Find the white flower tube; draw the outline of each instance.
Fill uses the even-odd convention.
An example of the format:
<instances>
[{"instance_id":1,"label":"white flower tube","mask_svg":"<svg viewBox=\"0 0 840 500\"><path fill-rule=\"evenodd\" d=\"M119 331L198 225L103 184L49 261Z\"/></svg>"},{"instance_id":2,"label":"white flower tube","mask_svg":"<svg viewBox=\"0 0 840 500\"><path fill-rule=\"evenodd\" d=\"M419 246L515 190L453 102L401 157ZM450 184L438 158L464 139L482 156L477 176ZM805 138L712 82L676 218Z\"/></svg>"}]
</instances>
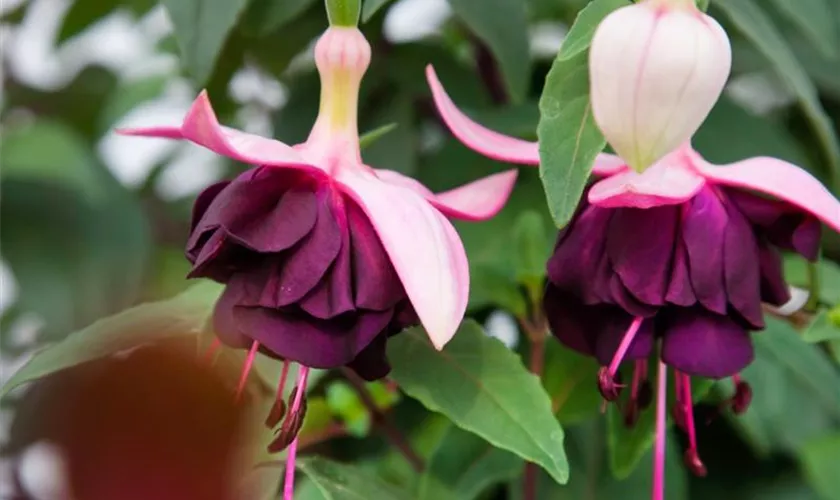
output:
<instances>
[{"instance_id":1,"label":"white flower tube","mask_svg":"<svg viewBox=\"0 0 840 500\"><path fill-rule=\"evenodd\" d=\"M606 17L598 27L591 44L589 60L592 110L595 120L609 143L633 170L642 171L692 137L702 123L721 94L731 69L731 47L726 33L717 22L697 9L693 0L647 0L640 3L618 9Z\"/></svg>"}]
</instances>

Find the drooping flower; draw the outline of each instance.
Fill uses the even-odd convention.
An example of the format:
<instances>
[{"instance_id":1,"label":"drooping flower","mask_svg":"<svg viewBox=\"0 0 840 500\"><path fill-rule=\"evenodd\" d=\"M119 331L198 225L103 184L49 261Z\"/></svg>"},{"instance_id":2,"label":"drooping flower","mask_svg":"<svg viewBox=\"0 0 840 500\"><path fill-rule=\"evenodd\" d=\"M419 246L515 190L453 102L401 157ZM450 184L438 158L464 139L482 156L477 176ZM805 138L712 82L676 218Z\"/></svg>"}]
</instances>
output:
<instances>
[{"instance_id":1,"label":"drooping flower","mask_svg":"<svg viewBox=\"0 0 840 500\"><path fill-rule=\"evenodd\" d=\"M483 221L499 212L515 183L516 170L503 172L436 195L416 181L395 171L374 169L362 163L357 126L357 105L360 82L370 62L370 45L354 24L331 25L315 45L315 60L322 82L320 112L307 141L294 146L220 126L205 93L201 92L181 125L123 130L124 134L187 140L253 167L235 179L210 186L200 194L195 204L187 255L193 267L190 277L206 277L227 284L215 308L214 325L219 339L228 345L250 349L238 388L241 392L257 350L284 360L277 405L267 421L273 426L286 414L273 449L282 449L290 440L289 461L294 461L297 431L302 421L302 396L309 367L330 368L348 365L366 379L380 378L389 371L384 349L387 337L420 320L435 347L442 348L455 332L466 310L469 282L467 259L460 239L447 217ZM290 361L301 364L296 390L290 400L288 414L281 399ZM287 490L293 470L287 469Z\"/></svg>"},{"instance_id":2,"label":"drooping flower","mask_svg":"<svg viewBox=\"0 0 840 500\"><path fill-rule=\"evenodd\" d=\"M716 102L727 80L731 64L731 47L725 32L715 20L697 9L694 0L646 0L612 11L598 26L592 40L589 56L592 116L614 150L631 168L640 171L650 166L693 136Z\"/></svg>"},{"instance_id":3,"label":"drooping flower","mask_svg":"<svg viewBox=\"0 0 840 500\"><path fill-rule=\"evenodd\" d=\"M598 359L603 365L597 381L605 400L616 401L623 386L617 379L620 364L630 360L634 368L629 400L624 407L626 421L630 426L653 398L647 378L648 358L658 359L654 500L664 499L664 451L667 369L673 369L677 404L671 411L676 423L690 435L685 461L696 474L705 474L695 438L690 376L734 379L735 393L729 404L737 414L746 410L751 398L750 386L738 374L754 358L749 332L763 329L762 303L780 305L789 299L778 249L790 250L814 261L818 256L821 222L840 233L840 202L815 178L795 165L774 158L758 157L723 166L709 164L687 143L639 174L616 155L600 154L592 170L598 180L589 188L573 220L559 235L555 251L547 266L549 280L543 303L553 334L568 347ZM469 147L489 157L513 163L538 165L538 144L502 135L471 121L454 106L430 67L427 74L439 112L454 134Z\"/></svg>"}]
</instances>

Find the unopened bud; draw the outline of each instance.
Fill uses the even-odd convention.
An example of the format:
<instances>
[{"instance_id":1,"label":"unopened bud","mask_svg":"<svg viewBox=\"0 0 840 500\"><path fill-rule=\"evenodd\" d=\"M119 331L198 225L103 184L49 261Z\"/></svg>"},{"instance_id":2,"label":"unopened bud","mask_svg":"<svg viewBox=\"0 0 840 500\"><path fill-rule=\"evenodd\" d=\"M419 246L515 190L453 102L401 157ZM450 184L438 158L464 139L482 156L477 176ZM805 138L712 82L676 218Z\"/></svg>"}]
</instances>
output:
<instances>
[{"instance_id":1,"label":"unopened bud","mask_svg":"<svg viewBox=\"0 0 840 500\"><path fill-rule=\"evenodd\" d=\"M716 21L698 10L691 0L648 0L618 9L606 17L598 27L591 44L589 60L592 108L595 121L614 150L632 168L641 172L691 138L705 119L721 94L731 69L731 48L726 33Z\"/></svg>"}]
</instances>

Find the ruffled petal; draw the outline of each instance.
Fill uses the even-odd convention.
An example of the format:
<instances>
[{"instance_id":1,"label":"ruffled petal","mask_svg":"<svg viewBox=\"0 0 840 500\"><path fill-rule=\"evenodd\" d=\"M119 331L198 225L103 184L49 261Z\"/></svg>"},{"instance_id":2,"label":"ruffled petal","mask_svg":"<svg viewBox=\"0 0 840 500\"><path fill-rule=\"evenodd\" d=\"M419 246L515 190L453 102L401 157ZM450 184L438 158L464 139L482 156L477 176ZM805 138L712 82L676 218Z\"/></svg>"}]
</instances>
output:
<instances>
[{"instance_id":1,"label":"ruffled petal","mask_svg":"<svg viewBox=\"0 0 840 500\"><path fill-rule=\"evenodd\" d=\"M675 245L674 255L666 298L667 302L678 306L687 307L695 304L697 300L691 282L689 269L688 256L684 243L681 238L678 238Z\"/></svg>"},{"instance_id":2,"label":"ruffled petal","mask_svg":"<svg viewBox=\"0 0 840 500\"><path fill-rule=\"evenodd\" d=\"M752 190L767 194L788 202L813 215L836 231L840 232L840 202L815 178L803 169L784 161L767 157L756 157L723 166L716 166L704 161L695 161L695 168L705 177L715 183Z\"/></svg>"},{"instance_id":3,"label":"ruffled petal","mask_svg":"<svg viewBox=\"0 0 840 500\"><path fill-rule=\"evenodd\" d=\"M394 171L386 170L376 170L377 176L388 183L408 188L413 190L425 198L441 212L451 218L474 221L486 220L494 216L502 209L514 187L518 171L514 169L485 177L451 190L435 194L430 191L418 181Z\"/></svg>"},{"instance_id":4,"label":"ruffled petal","mask_svg":"<svg viewBox=\"0 0 840 500\"><path fill-rule=\"evenodd\" d=\"M752 229L746 219L737 208L728 202L725 206L728 217L728 222L725 234L723 250L725 284L728 301L735 310L755 329L765 328L761 306L759 251L757 242Z\"/></svg>"},{"instance_id":5,"label":"ruffled petal","mask_svg":"<svg viewBox=\"0 0 840 500\"><path fill-rule=\"evenodd\" d=\"M456 332L466 311L469 289L469 274L467 258L461 240L449 221L425 199L413 190L389 184L368 173L346 169L339 172L339 180L346 187L347 193L357 201L372 223L420 320L436 348L441 349Z\"/></svg>"},{"instance_id":6,"label":"ruffled petal","mask_svg":"<svg viewBox=\"0 0 840 500\"><path fill-rule=\"evenodd\" d=\"M588 201L595 205L612 208L621 207L646 208L679 204L690 199L701 190L705 183L704 179L685 166L687 165L683 151L679 151L665 158L641 173L630 170L626 170L596 183L589 192Z\"/></svg>"},{"instance_id":7,"label":"ruffled petal","mask_svg":"<svg viewBox=\"0 0 840 500\"><path fill-rule=\"evenodd\" d=\"M606 247L614 270L620 277L622 282L629 292L644 303L657 306L664 305L667 288L679 217L679 207L659 207L650 209L622 208L616 209L608 227Z\"/></svg>"},{"instance_id":8,"label":"ruffled petal","mask_svg":"<svg viewBox=\"0 0 840 500\"><path fill-rule=\"evenodd\" d=\"M698 301L705 307L720 314L726 314L727 300L724 279L724 264L723 251L725 234L728 222L726 211L717 197L711 190L705 189L692 199L683 218L682 236L689 258L689 270L693 289Z\"/></svg>"},{"instance_id":9,"label":"ruffled petal","mask_svg":"<svg viewBox=\"0 0 840 500\"><path fill-rule=\"evenodd\" d=\"M299 302L299 306L306 312L316 318L323 319L329 319L344 313L350 312L355 309L352 292L351 263L351 247L349 227L342 227L341 247L337 256L328 270L315 287Z\"/></svg>"},{"instance_id":10,"label":"ruffled petal","mask_svg":"<svg viewBox=\"0 0 840 500\"><path fill-rule=\"evenodd\" d=\"M353 201L347 201L347 213L352 249L352 274L354 290L354 300L356 307L363 309L378 310L385 310L393 307L400 301L405 299L405 292L399 279L370 221L361 209Z\"/></svg>"},{"instance_id":11,"label":"ruffled petal","mask_svg":"<svg viewBox=\"0 0 840 500\"><path fill-rule=\"evenodd\" d=\"M736 374L748 365L755 357L749 333L734 320L724 315L718 315L699 308L691 309L672 309L672 316L663 322L664 336L661 355L664 362L676 369L691 375L718 379Z\"/></svg>"},{"instance_id":12,"label":"ruffled petal","mask_svg":"<svg viewBox=\"0 0 840 500\"><path fill-rule=\"evenodd\" d=\"M282 142L243 132L220 125L209 101L206 91L202 91L194 102L180 127L166 126L141 128L119 129L118 134L188 140L222 155L247 164L309 169L318 168L306 161L296 150Z\"/></svg>"},{"instance_id":13,"label":"ruffled petal","mask_svg":"<svg viewBox=\"0 0 840 500\"><path fill-rule=\"evenodd\" d=\"M510 137L488 129L470 119L458 109L446 93L433 68L430 64L426 69L427 80L431 88L434 101L443 120L455 136L468 147L490 158L504 162L529 165L539 165L539 148L537 143Z\"/></svg>"}]
</instances>

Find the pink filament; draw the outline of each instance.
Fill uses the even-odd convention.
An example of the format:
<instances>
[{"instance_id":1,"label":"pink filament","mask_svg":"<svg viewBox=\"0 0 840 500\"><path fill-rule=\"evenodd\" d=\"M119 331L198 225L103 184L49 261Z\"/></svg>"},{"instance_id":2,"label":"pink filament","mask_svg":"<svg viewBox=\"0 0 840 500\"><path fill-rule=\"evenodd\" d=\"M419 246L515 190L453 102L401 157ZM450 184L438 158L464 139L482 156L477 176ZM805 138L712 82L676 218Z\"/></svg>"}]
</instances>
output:
<instances>
[{"instance_id":1,"label":"pink filament","mask_svg":"<svg viewBox=\"0 0 840 500\"><path fill-rule=\"evenodd\" d=\"M690 376L686 374L678 374L677 377L682 379L682 383L681 383L683 396L682 399L682 403L684 407L687 431L689 436L689 442L690 448L696 450L697 448L692 404L691 385Z\"/></svg>"},{"instance_id":2,"label":"pink filament","mask_svg":"<svg viewBox=\"0 0 840 500\"><path fill-rule=\"evenodd\" d=\"M653 482L653 489L652 500L664 500L664 472L665 460L666 426L667 386L667 366L661 361L659 361L658 372L658 379L655 440L654 457Z\"/></svg>"},{"instance_id":3,"label":"pink filament","mask_svg":"<svg viewBox=\"0 0 840 500\"><path fill-rule=\"evenodd\" d=\"M283 396L289 368L289 364L288 360L284 360L280 377L278 385L277 394L277 400L282 400L284 396Z\"/></svg>"},{"instance_id":4,"label":"pink filament","mask_svg":"<svg viewBox=\"0 0 840 500\"><path fill-rule=\"evenodd\" d=\"M298 440L297 435L288 448L285 476L284 489L284 500L293 500L295 471L295 463ZM299 410L303 394L306 390L306 382L309 368L301 365L299 365L297 388L290 412L290 415L294 415Z\"/></svg>"},{"instance_id":5,"label":"pink filament","mask_svg":"<svg viewBox=\"0 0 840 500\"><path fill-rule=\"evenodd\" d=\"M242 370L236 393L236 399L239 400L246 384L248 376L251 370L259 346L259 342L253 341Z\"/></svg>"},{"instance_id":6,"label":"pink filament","mask_svg":"<svg viewBox=\"0 0 840 500\"><path fill-rule=\"evenodd\" d=\"M624 335L618 348L608 368L610 376L614 377L617 371L619 366L627 352L638 331L644 318L640 317L635 317L629 328Z\"/></svg>"}]
</instances>

